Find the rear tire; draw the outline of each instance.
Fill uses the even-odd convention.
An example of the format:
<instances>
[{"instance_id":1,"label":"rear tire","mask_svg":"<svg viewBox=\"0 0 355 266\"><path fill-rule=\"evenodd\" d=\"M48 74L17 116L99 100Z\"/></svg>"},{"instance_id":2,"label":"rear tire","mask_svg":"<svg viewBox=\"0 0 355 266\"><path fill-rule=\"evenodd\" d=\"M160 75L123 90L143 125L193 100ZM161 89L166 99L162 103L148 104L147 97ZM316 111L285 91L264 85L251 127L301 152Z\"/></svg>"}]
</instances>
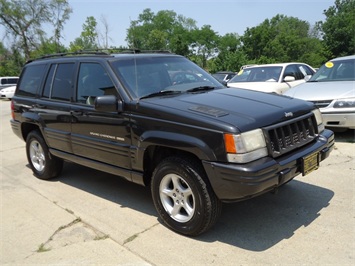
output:
<instances>
[{"instance_id":1,"label":"rear tire","mask_svg":"<svg viewBox=\"0 0 355 266\"><path fill-rule=\"evenodd\" d=\"M156 209L160 217L169 228L178 233L189 236L196 236L201 234L213 226L216 222L221 212L221 203L214 193L207 179L204 171L201 165L197 162L191 159L187 159L178 157L168 157L157 166L153 174L151 185L152 198Z\"/></svg>"},{"instance_id":2,"label":"rear tire","mask_svg":"<svg viewBox=\"0 0 355 266\"><path fill-rule=\"evenodd\" d=\"M37 129L29 133L26 140L26 152L28 161L34 174L37 178L46 180L58 176L61 172L63 165L63 160L60 159L50 154L48 147L45 142L42 136Z\"/></svg>"}]
</instances>

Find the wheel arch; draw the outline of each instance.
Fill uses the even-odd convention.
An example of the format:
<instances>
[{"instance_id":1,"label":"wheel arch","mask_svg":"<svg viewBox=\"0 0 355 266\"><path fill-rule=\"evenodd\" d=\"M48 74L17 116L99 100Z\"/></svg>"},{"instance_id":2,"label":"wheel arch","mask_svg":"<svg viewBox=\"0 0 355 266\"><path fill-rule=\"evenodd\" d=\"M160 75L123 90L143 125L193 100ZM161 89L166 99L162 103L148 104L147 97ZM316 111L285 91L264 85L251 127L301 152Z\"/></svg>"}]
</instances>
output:
<instances>
[{"instance_id":1,"label":"wheel arch","mask_svg":"<svg viewBox=\"0 0 355 266\"><path fill-rule=\"evenodd\" d=\"M44 137L43 133L41 129L43 126L42 120L41 117L34 113L31 113L27 112L22 114L22 118L23 122L21 124L21 133L24 140L26 141L27 137L30 132L34 130L38 130L41 134L43 138Z\"/></svg>"},{"instance_id":2,"label":"wheel arch","mask_svg":"<svg viewBox=\"0 0 355 266\"><path fill-rule=\"evenodd\" d=\"M216 155L206 142L196 137L179 133L156 131L150 131L144 133L140 138L136 156L138 165L136 167L143 170L144 174L144 184L149 186L153 170L161 160L169 156L178 156L189 157L193 160L195 160L202 164L202 160L216 161Z\"/></svg>"},{"instance_id":3,"label":"wheel arch","mask_svg":"<svg viewBox=\"0 0 355 266\"><path fill-rule=\"evenodd\" d=\"M21 126L21 131L23 139L26 141L27 137L30 132L34 130L38 130L39 132L42 136L43 138L43 135L41 131L39 126L37 124L31 123L22 123Z\"/></svg>"},{"instance_id":4,"label":"wheel arch","mask_svg":"<svg viewBox=\"0 0 355 266\"><path fill-rule=\"evenodd\" d=\"M201 168L205 173L206 178L206 182L209 182L207 174L204 170L201 159L194 154L188 151L182 150L175 148L163 146L154 145L150 145L146 150L144 154L143 161L143 165L144 173L143 177L145 186L150 186L151 181L154 170L161 161L165 158L174 156L178 157L187 158L191 161L193 161L201 166Z\"/></svg>"}]
</instances>

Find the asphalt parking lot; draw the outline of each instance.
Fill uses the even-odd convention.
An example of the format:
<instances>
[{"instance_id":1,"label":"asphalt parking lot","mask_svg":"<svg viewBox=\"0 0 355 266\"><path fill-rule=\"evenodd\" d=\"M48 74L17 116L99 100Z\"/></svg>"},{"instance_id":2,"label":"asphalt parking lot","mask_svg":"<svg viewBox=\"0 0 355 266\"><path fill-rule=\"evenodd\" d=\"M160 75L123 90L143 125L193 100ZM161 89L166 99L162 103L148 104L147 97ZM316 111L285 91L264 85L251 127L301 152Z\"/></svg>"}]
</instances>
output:
<instances>
[{"instance_id":1,"label":"asphalt parking lot","mask_svg":"<svg viewBox=\"0 0 355 266\"><path fill-rule=\"evenodd\" d=\"M0 265L161 265L248 265L263 264L284 265L288 264L319 265L355 265L355 135L354 130L336 134L335 148L328 159L322 162L319 169L304 177L299 176L274 194L267 194L248 201L224 205L222 215L216 225L208 232L196 238L188 238L174 233L161 224L157 217L148 189L113 176L70 163L66 163L61 176L50 181L39 180L34 177L27 163L25 151L25 144L12 133L10 125L10 102L1 100L0 105L1 156L0 171Z\"/></svg>"}]
</instances>

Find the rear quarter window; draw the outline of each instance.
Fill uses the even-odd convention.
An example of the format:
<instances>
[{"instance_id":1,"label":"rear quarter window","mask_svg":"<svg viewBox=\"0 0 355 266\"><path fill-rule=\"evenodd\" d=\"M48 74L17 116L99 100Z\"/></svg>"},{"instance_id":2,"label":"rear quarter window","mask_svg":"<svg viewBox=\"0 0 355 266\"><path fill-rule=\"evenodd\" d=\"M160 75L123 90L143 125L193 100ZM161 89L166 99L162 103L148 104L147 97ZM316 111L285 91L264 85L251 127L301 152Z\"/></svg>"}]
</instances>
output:
<instances>
[{"instance_id":1,"label":"rear quarter window","mask_svg":"<svg viewBox=\"0 0 355 266\"><path fill-rule=\"evenodd\" d=\"M8 84L17 84L18 80L17 78L9 78L8 80Z\"/></svg>"},{"instance_id":2,"label":"rear quarter window","mask_svg":"<svg viewBox=\"0 0 355 266\"><path fill-rule=\"evenodd\" d=\"M16 95L31 97L35 97L39 89L44 72L45 68L45 65L35 65L31 66L31 65L25 68L23 73L19 84L18 85L18 89L16 93Z\"/></svg>"}]
</instances>

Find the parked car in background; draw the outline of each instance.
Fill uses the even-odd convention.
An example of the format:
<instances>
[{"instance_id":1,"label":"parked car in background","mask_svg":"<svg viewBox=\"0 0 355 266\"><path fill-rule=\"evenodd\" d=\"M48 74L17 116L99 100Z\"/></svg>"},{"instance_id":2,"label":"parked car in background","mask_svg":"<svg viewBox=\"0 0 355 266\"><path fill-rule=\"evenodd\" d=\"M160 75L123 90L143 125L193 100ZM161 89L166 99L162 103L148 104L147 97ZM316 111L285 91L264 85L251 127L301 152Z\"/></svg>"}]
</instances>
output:
<instances>
[{"instance_id":1,"label":"parked car in background","mask_svg":"<svg viewBox=\"0 0 355 266\"><path fill-rule=\"evenodd\" d=\"M16 89L16 84L15 86L11 86L4 88L0 90L0 98L7 99L12 99L12 98L14 95L14 93Z\"/></svg>"},{"instance_id":2,"label":"parked car in background","mask_svg":"<svg viewBox=\"0 0 355 266\"><path fill-rule=\"evenodd\" d=\"M228 87L233 87L261 91L271 93L275 93L282 94L292 87L303 83L313 75L315 71L312 67L306 64L302 63L281 63L279 64L269 64L261 65L249 66L243 69L227 83Z\"/></svg>"},{"instance_id":3,"label":"parked car in background","mask_svg":"<svg viewBox=\"0 0 355 266\"><path fill-rule=\"evenodd\" d=\"M355 129L355 55L342 57L331 60L323 65L309 81L303 84L288 90L285 94L292 97L302 99L313 102L320 108L325 126L331 127Z\"/></svg>"},{"instance_id":4,"label":"parked car in background","mask_svg":"<svg viewBox=\"0 0 355 266\"><path fill-rule=\"evenodd\" d=\"M248 64L246 65L242 65L240 69L241 70L242 70L249 67L253 66L257 66L257 64Z\"/></svg>"},{"instance_id":5,"label":"parked car in background","mask_svg":"<svg viewBox=\"0 0 355 266\"><path fill-rule=\"evenodd\" d=\"M16 85L19 79L19 77L0 77L0 90L7 87Z\"/></svg>"},{"instance_id":6,"label":"parked car in background","mask_svg":"<svg viewBox=\"0 0 355 266\"><path fill-rule=\"evenodd\" d=\"M226 71L219 71L221 72L217 72L211 75L214 77L219 81L222 83L226 84L228 81L236 75L236 72Z\"/></svg>"},{"instance_id":7,"label":"parked car in background","mask_svg":"<svg viewBox=\"0 0 355 266\"><path fill-rule=\"evenodd\" d=\"M203 78L196 74L192 72L186 71L187 72L183 71L173 72L173 70L171 74L170 72L170 76L172 83L173 84L175 85L187 83L202 82L204 81Z\"/></svg>"}]
</instances>

